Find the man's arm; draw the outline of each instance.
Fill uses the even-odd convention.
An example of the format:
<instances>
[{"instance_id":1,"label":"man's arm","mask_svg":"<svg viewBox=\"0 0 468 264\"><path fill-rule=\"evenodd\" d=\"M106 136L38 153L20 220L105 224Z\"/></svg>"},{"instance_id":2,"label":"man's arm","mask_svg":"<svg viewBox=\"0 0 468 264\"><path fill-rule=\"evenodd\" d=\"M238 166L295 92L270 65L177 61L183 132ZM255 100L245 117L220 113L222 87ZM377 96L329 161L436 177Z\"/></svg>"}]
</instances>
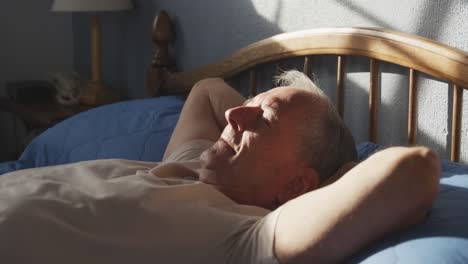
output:
<instances>
[{"instance_id":1,"label":"man's arm","mask_svg":"<svg viewBox=\"0 0 468 264\"><path fill-rule=\"evenodd\" d=\"M217 141L222 131L227 124L224 113L228 109L242 104L246 100L240 94L227 84L220 78L211 78L199 81L195 84L190 93L183 108L179 119L165 152L163 161L169 156L176 147L191 140L200 139L204 139L213 141Z\"/></svg>"},{"instance_id":2,"label":"man's arm","mask_svg":"<svg viewBox=\"0 0 468 264\"><path fill-rule=\"evenodd\" d=\"M422 147L408 148L401 147L387 149L377 153L351 170L336 182L318 190L310 192L283 205L277 224L275 235L275 253L280 263L338 263L364 247L387 234L409 227L423 220L438 192L440 165L437 156L427 148Z\"/></svg>"}]
</instances>

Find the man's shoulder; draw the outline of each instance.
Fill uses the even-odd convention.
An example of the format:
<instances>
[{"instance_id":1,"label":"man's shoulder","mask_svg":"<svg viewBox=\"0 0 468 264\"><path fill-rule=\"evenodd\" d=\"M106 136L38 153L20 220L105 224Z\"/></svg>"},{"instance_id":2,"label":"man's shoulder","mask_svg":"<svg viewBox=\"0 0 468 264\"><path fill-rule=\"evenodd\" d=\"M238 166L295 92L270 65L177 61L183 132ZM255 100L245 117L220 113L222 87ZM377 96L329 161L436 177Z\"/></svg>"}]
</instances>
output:
<instances>
[{"instance_id":1,"label":"man's shoulder","mask_svg":"<svg viewBox=\"0 0 468 264\"><path fill-rule=\"evenodd\" d=\"M202 139L195 139L197 140L192 140L183 143L175 148L175 149L163 162L180 162L197 160L200 157L201 153L213 145L213 141Z\"/></svg>"}]
</instances>

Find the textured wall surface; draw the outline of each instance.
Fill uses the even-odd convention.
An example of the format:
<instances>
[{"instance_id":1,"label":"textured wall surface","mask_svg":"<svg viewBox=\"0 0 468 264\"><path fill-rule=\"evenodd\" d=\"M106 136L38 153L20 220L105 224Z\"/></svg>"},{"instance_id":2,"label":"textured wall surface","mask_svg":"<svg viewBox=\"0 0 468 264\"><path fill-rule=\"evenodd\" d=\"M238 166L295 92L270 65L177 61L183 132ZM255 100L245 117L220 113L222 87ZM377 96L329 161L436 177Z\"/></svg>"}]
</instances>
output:
<instances>
[{"instance_id":1,"label":"textured wall surface","mask_svg":"<svg viewBox=\"0 0 468 264\"><path fill-rule=\"evenodd\" d=\"M136 0L136 10L117 15L107 15L103 17L104 40L104 76L106 81L130 97L144 97L144 74L151 57L152 46L149 37L153 16L161 9L165 9L172 16L176 26L177 36L175 43L178 64L181 69L189 69L214 61L247 44L279 33L311 28L365 26L382 27L423 36L468 51L468 2L464 0L408 0L331 0L327 1L309 0L204 0L193 1L173 0ZM419 81L419 113L424 114L419 123L418 143L429 145L448 157L449 150L445 146L450 140L450 114L452 93L446 83L421 77ZM379 135L378 142L384 144L405 144L407 124L407 71L385 63L381 68L381 93L379 113ZM350 126L358 141L366 140L367 136L367 116L368 72L368 61L361 58L349 58L348 63L346 81L345 121ZM334 99L335 58L321 56L314 65L315 74L323 89ZM84 18L74 16L74 30L83 42L77 42L75 52L75 64L81 72L86 73L87 58L76 54L86 53L86 29L87 23ZM468 124L465 120L462 130L465 138L462 147L468 148ZM468 154L466 150L462 154L462 160L468 161Z\"/></svg>"},{"instance_id":2,"label":"textured wall surface","mask_svg":"<svg viewBox=\"0 0 468 264\"><path fill-rule=\"evenodd\" d=\"M73 68L73 36L71 15L67 13L55 13L50 11L52 0L44 1L17 0L2 2L0 10L0 34L2 37L0 44L0 82L3 86L4 81L13 80L42 79L46 78L52 73L58 71L71 71Z\"/></svg>"},{"instance_id":3,"label":"textured wall surface","mask_svg":"<svg viewBox=\"0 0 468 264\"><path fill-rule=\"evenodd\" d=\"M3 88L6 82L16 80L38 80L47 79L52 73L60 71L69 72L74 68L73 57L73 43L72 18L70 14L62 13L54 13L50 11L52 0L41 1L23 0L2 1L0 8L0 95L3 94ZM19 121L12 116L0 111L0 160L10 158L16 147L14 140L14 133L21 133L21 127Z\"/></svg>"}]
</instances>

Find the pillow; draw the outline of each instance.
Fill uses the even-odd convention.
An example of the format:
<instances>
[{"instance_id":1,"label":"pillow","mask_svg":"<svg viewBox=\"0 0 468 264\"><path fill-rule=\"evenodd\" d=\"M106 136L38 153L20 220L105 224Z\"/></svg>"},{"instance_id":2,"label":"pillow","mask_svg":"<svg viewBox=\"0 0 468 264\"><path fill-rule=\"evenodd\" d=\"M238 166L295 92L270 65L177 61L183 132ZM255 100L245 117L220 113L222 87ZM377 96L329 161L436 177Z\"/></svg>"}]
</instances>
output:
<instances>
[{"instance_id":1,"label":"pillow","mask_svg":"<svg viewBox=\"0 0 468 264\"><path fill-rule=\"evenodd\" d=\"M184 98L175 96L167 96L156 98L126 101L94 108L69 118L45 131L31 142L17 162L0 163L0 174L13 170L69 163L87 160L110 158L117 158L148 161L160 161L173 130L175 126L184 103Z\"/></svg>"},{"instance_id":2,"label":"pillow","mask_svg":"<svg viewBox=\"0 0 468 264\"><path fill-rule=\"evenodd\" d=\"M352 258L349 263L380 263L384 264L405 263L468 263L468 166L444 160L441 162L442 168L442 173L440 183L440 191L434 203L431 211L424 222L410 229L391 236L374 244L361 252ZM360 160L364 159L376 151L383 149L379 145L369 142L363 142L357 147Z\"/></svg>"},{"instance_id":3,"label":"pillow","mask_svg":"<svg viewBox=\"0 0 468 264\"><path fill-rule=\"evenodd\" d=\"M363 161L376 152L384 148L384 147L378 144L376 144L372 142L363 142L359 144L356 146L358 158L359 161Z\"/></svg>"}]
</instances>

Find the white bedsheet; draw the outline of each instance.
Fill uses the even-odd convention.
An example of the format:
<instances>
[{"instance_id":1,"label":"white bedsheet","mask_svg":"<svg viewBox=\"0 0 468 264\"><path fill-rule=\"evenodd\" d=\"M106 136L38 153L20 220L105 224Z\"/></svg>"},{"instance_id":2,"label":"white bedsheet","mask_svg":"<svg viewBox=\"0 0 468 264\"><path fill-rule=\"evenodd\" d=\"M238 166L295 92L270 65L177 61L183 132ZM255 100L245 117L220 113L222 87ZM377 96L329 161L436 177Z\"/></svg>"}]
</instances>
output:
<instances>
[{"instance_id":1,"label":"white bedsheet","mask_svg":"<svg viewBox=\"0 0 468 264\"><path fill-rule=\"evenodd\" d=\"M275 263L272 250L273 236L276 215L262 208L238 205L210 186L199 182L177 179L163 179L137 171L147 171L158 163L117 160L100 160L53 167L40 168L14 172L0 177L0 257L2 263L228 263L245 263L253 261L257 263Z\"/></svg>"}]
</instances>

